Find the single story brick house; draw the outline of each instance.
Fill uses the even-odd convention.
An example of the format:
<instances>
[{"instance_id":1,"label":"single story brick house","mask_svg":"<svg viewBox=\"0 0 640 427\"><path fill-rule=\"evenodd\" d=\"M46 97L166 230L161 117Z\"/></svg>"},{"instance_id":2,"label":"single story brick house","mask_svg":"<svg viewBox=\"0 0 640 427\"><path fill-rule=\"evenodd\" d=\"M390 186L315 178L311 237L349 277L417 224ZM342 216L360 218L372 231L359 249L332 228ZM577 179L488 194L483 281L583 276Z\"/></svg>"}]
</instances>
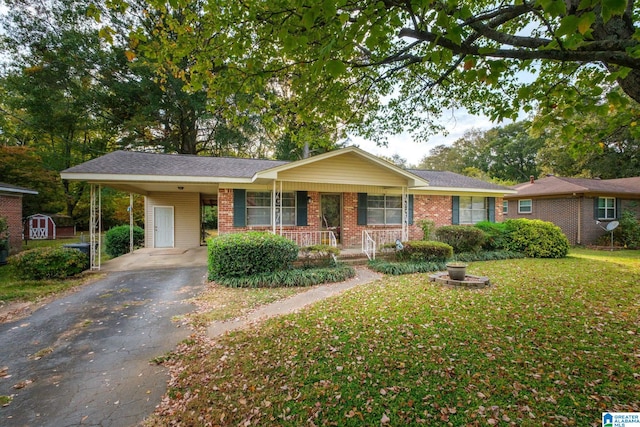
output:
<instances>
[{"instance_id":1,"label":"single story brick house","mask_svg":"<svg viewBox=\"0 0 640 427\"><path fill-rule=\"evenodd\" d=\"M524 218L539 219L551 222L560 227L571 244L594 244L600 236L606 233L602 228L609 222L619 219L623 211L630 210L635 213L636 217L640 219L640 177L616 179L598 179L568 178L548 176L538 180L531 178L529 182L519 184L513 187L518 193L505 195L503 208L504 218Z\"/></svg>"},{"instance_id":2,"label":"single story brick house","mask_svg":"<svg viewBox=\"0 0 640 427\"><path fill-rule=\"evenodd\" d=\"M508 188L449 172L414 170L405 170L356 147L349 147L292 162L282 161L161 154L126 151L116 151L61 172L62 179L83 181L145 196L145 246L151 248L173 247L186 248L201 245L201 205L218 206L218 230L220 234L250 230L267 230L287 236L301 245L324 243L336 244L345 248L364 247L364 241L371 238L379 244L388 241L423 238L418 219L431 219L439 226L451 224L471 224L481 220L502 221L502 196L515 192Z\"/></svg>"},{"instance_id":3,"label":"single story brick house","mask_svg":"<svg viewBox=\"0 0 640 427\"><path fill-rule=\"evenodd\" d=\"M9 244L12 253L22 248L22 201L23 195L28 194L35 195L39 192L30 189L10 184L0 183L0 216L5 217L7 221L9 236Z\"/></svg>"}]
</instances>

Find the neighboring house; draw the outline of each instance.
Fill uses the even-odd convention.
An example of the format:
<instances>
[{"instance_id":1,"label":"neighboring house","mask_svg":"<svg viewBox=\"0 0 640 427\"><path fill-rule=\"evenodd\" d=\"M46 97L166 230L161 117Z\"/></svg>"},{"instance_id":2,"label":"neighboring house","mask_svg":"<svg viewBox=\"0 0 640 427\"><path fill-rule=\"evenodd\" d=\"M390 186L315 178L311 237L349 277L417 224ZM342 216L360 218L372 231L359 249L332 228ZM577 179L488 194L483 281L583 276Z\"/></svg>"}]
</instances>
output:
<instances>
[{"instance_id":1,"label":"neighboring house","mask_svg":"<svg viewBox=\"0 0 640 427\"><path fill-rule=\"evenodd\" d=\"M33 190L5 183L0 183L0 215L7 219L11 252L14 252L22 248L22 195L29 194L35 195L39 193Z\"/></svg>"},{"instance_id":2,"label":"neighboring house","mask_svg":"<svg viewBox=\"0 0 640 427\"><path fill-rule=\"evenodd\" d=\"M349 147L293 162L233 158L223 158L116 151L61 172L62 179L83 181L145 195L145 246L186 248L201 245L201 205L218 206L218 230L220 234L250 230L266 230L285 235L301 245L334 242L346 248L363 246L367 236L379 244L397 239L421 239L423 233L417 223L420 219L431 219L439 226L453 224L470 224L483 220L502 221L502 196L514 191L504 187L448 172L405 170L355 147Z\"/></svg>"},{"instance_id":3,"label":"neighboring house","mask_svg":"<svg viewBox=\"0 0 640 427\"><path fill-rule=\"evenodd\" d=\"M599 237L606 233L602 228L610 221L618 220L624 210L631 210L640 219L640 177L604 180L600 179L567 178L548 176L538 180L531 178L529 182L519 184L513 187L518 193L506 195L504 199L504 218L524 218L539 219L552 222L561 228L571 244L594 244Z\"/></svg>"}]
</instances>

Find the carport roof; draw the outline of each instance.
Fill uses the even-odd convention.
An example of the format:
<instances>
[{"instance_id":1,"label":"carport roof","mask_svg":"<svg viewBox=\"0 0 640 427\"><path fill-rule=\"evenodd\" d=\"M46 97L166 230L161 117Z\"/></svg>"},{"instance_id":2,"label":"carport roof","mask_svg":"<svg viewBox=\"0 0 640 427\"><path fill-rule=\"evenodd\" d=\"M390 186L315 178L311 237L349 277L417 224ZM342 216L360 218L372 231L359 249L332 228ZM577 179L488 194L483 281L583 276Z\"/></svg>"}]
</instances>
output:
<instances>
[{"instance_id":1,"label":"carport roof","mask_svg":"<svg viewBox=\"0 0 640 427\"><path fill-rule=\"evenodd\" d=\"M250 178L260 171L289 163L284 161L223 157L212 157L189 155L163 154L128 151L115 151L65 170L63 173L74 174L136 175L164 176Z\"/></svg>"}]
</instances>

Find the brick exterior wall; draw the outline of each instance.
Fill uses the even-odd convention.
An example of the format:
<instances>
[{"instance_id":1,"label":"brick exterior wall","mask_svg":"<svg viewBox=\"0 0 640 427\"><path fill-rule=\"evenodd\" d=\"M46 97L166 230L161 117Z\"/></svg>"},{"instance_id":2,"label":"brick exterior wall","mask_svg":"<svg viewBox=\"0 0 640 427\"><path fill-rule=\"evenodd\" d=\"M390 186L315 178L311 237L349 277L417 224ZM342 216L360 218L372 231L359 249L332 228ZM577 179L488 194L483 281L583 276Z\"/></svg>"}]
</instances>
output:
<instances>
[{"instance_id":1,"label":"brick exterior wall","mask_svg":"<svg viewBox=\"0 0 640 427\"><path fill-rule=\"evenodd\" d=\"M443 195L414 195L413 224L409 226L409 240L419 240L423 238L423 231L418 225L418 221L422 219L429 219L434 221L437 227L452 224L452 197ZM401 228L401 226L365 225L357 225L357 203L358 193L342 193L342 211L341 244L343 248L357 248L361 246L362 234L363 230L387 229L392 228ZM220 189L218 193L218 232L222 234L252 230L261 231L272 231L272 226L233 227L233 189ZM320 230L320 192L307 192L310 199L308 206L308 225L303 227L283 226L282 230L293 231L301 231ZM496 221L502 221L502 198L496 198Z\"/></svg>"},{"instance_id":2,"label":"brick exterior wall","mask_svg":"<svg viewBox=\"0 0 640 427\"><path fill-rule=\"evenodd\" d=\"M560 227L568 239L571 245L584 244L595 244L599 237L607 233L597 224L594 215L594 204L596 199L592 197L573 197L575 198L532 199L532 212L528 214L518 214L518 199L509 199L508 214L504 217L513 219L518 218L538 219L551 222ZM636 213L636 217L640 218L640 200L622 199L622 211L629 209ZM579 234L579 223L581 223L581 229Z\"/></svg>"},{"instance_id":3,"label":"brick exterior wall","mask_svg":"<svg viewBox=\"0 0 640 427\"><path fill-rule=\"evenodd\" d=\"M0 214L7 219L9 229L10 243L10 252L14 253L20 250L22 246L22 196L14 195L0 195Z\"/></svg>"}]
</instances>

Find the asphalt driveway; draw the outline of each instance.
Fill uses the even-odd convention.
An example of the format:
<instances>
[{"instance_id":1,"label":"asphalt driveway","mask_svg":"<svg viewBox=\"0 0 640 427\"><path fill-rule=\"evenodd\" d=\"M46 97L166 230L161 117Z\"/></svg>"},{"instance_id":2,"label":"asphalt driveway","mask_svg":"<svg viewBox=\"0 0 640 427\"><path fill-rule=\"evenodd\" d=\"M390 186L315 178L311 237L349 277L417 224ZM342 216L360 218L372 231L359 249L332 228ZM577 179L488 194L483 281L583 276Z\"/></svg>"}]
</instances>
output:
<instances>
[{"instance_id":1,"label":"asphalt driveway","mask_svg":"<svg viewBox=\"0 0 640 427\"><path fill-rule=\"evenodd\" d=\"M77 292L50 303L26 318L0 325L0 396L14 395L9 406L0 407L0 426L132 426L151 414L166 390L167 375L164 367L149 363L152 359L164 355L190 334L190 330L173 321L171 317L192 311L195 307L184 301L203 290L206 266L110 273L106 278L84 287Z\"/></svg>"}]
</instances>

